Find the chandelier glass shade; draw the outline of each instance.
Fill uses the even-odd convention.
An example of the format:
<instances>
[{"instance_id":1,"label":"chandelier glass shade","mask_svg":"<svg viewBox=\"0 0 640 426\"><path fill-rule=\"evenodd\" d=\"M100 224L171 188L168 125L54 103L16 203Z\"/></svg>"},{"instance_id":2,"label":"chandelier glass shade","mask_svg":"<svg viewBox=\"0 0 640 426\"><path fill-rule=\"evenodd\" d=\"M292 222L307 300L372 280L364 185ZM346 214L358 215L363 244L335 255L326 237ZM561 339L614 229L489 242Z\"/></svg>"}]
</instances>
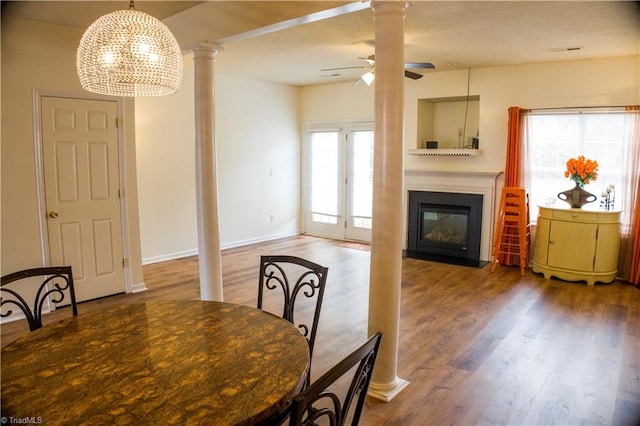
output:
<instances>
[{"instance_id":1,"label":"chandelier glass shade","mask_svg":"<svg viewBox=\"0 0 640 426\"><path fill-rule=\"evenodd\" d=\"M182 82L183 66L181 49L175 38L167 26L152 16L133 9L132 4L130 9L114 11L97 19L84 33L77 51L76 62L77 71L82 87L91 92L107 95L132 97L169 95L177 91Z\"/></svg>"}]
</instances>

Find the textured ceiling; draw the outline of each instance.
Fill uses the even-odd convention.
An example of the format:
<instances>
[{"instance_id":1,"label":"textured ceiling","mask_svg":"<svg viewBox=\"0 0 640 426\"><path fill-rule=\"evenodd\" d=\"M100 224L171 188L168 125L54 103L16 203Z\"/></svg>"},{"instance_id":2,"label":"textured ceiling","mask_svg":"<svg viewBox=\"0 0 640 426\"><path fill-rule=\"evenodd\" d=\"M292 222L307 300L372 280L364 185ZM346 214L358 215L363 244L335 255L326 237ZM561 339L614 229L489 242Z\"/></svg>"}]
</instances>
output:
<instances>
[{"instance_id":1,"label":"textured ceiling","mask_svg":"<svg viewBox=\"0 0 640 426\"><path fill-rule=\"evenodd\" d=\"M100 0L88 1L59 1L55 0L39 1L24 0L18 1L6 1L2 0L2 13L34 20L82 28L87 27L100 16L116 10L129 8L129 1L104 1ZM135 9L148 13L161 20L176 13L202 3L202 1L134 1Z\"/></svg>"},{"instance_id":2,"label":"textured ceiling","mask_svg":"<svg viewBox=\"0 0 640 426\"><path fill-rule=\"evenodd\" d=\"M420 72L436 72L454 69L617 56L640 55L640 3L633 1L511 1L505 2L483 1L413 1L407 10L405 22L405 60L413 62L432 62L437 68ZM170 27L183 49L202 40L223 45L223 50L218 54L216 68L218 72L295 85L319 84L357 79L363 70L320 71L327 68L362 66L366 63L361 58L374 53L374 26L373 13L366 2L314 1L221 1L193 2L135 1L135 7L162 19ZM117 9L128 8L128 2L94 2L23 1L3 3L2 12L28 18L84 28L102 14Z\"/></svg>"}]
</instances>

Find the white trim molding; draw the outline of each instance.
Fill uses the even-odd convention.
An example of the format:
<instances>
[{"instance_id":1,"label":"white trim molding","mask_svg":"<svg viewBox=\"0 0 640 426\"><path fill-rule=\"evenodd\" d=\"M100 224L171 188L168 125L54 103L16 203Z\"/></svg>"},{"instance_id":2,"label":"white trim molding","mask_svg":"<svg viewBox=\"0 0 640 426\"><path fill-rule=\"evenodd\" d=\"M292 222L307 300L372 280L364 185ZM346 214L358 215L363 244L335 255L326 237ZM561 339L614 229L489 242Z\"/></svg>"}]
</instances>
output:
<instances>
[{"instance_id":1,"label":"white trim molding","mask_svg":"<svg viewBox=\"0 0 640 426\"><path fill-rule=\"evenodd\" d=\"M224 251L225 250L274 240L284 238L300 235L301 231L297 231L286 232L268 235L225 243L220 243L220 249ZM145 265L156 263L198 255L198 247L177 252L162 254L162 255L147 257L142 259L142 264Z\"/></svg>"},{"instance_id":2,"label":"white trim molding","mask_svg":"<svg viewBox=\"0 0 640 426\"><path fill-rule=\"evenodd\" d=\"M412 156L457 156L455 157L464 156L477 156L481 155L480 149L409 149L408 154Z\"/></svg>"},{"instance_id":3,"label":"white trim molding","mask_svg":"<svg viewBox=\"0 0 640 426\"><path fill-rule=\"evenodd\" d=\"M41 246L42 265L50 265L50 248L48 242L48 227L46 209L43 154L42 150L43 138L41 126L41 106L43 97L65 98L80 100L93 100L115 102L117 110L117 116L122 123L117 130L119 185L124 194L120 200L121 233L122 243L122 255L124 259L129 259L131 255L129 204L127 194L127 169L128 159L126 149L126 129L134 124L125 121L125 105L124 98L119 98L87 92L73 92L39 89L32 89L33 132L34 136L33 142L34 146L37 206L38 210ZM127 265L124 269L124 288L126 293L135 292L136 288L140 288L140 284L133 284L133 275L131 267Z\"/></svg>"}]
</instances>

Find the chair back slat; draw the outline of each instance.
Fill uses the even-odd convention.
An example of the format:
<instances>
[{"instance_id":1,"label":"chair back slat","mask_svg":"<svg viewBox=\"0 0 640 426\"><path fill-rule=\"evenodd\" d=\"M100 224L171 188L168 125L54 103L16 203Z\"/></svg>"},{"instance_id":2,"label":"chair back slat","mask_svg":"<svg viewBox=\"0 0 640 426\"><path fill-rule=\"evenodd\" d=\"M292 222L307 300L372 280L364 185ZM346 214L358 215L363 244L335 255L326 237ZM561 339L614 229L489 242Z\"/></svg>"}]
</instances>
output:
<instances>
[{"instance_id":1,"label":"chair back slat","mask_svg":"<svg viewBox=\"0 0 640 426\"><path fill-rule=\"evenodd\" d=\"M281 316L298 328L308 341L310 354L312 356L328 272L328 268L306 259L288 255L261 255L257 308L276 313L272 305L281 306ZM305 384L309 385L309 377Z\"/></svg>"},{"instance_id":2,"label":"chair back slat","mask_svg":"<svg viewBox=\"0 0 640 426\"><path fill-rule=\"evenodd\" d=\"M338 363L294 398L290 410L289 426L307 426L314 425L319 419L323 419L332 426L342 426L350 417L352 426L357 425L361 415L383 333L377 332L372 336L361 346ZM342 397L330 387L343 377L351 377L349 389ZM347 376L350 371L353 376Z\"/></svg>"},{"instance_id":3,"label":"chair back slat","mask_svg":"<svg viewBox=\"0 0 640 426\"><path fill-rule=\"evenodd\" d=\"M71 308L74 316L78 314L72 270L71 266L53 267L41 267L18 271L1 277L0 282L0 307L5 307L5 311L0 312L0 317L8 317L14 312L8 306L15 306L23 312L28 322L31 332L42 327L42 312L46 302L59 303L65 301L65 292L68 291ZM21 292L23 285L11 283L29 279L33 277L39 277L44 280L38 285L31 307Z\"/></svg>"}]
</instances>

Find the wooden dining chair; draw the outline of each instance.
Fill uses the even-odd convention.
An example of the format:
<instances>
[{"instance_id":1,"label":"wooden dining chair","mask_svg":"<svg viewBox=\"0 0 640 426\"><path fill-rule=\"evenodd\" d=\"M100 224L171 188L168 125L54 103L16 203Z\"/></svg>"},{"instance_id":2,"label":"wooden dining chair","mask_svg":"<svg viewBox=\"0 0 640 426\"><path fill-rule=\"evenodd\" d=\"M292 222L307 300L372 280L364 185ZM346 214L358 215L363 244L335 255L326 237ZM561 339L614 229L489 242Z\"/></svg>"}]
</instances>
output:
<instances>
[{"instance_id":1,"label":"wooden dining chair","mask_svg":"<svg viewBox=\"0 0 640 426\"><path fill-rule=\"evenodd\" d=\"M343 426L350 418L350 424L354 426L358 424L361 415L376 359L383 333L377 332L372 336L361 346L339 362L294 398L289 412L290 414L289 426L308 426L316 424L318 420L323 419L323 424L328 424L332 426ZM347 392L340 392L336 382L351 377Z\"/></svg>"},{"instance_id":2,"label":"wooden dining chair","mask_svg":"<svg viewBox=\"0 0 640 426\"><path fill-rule=\"evenodd\" d=\"M271 312L282 312L282 317L296 326L307 339L311 356L313 351L328 271L328 268L300 257L284 255L262 255L260 263L260 271L257 308ZM310 381L307 377L307 386Z\"/></svg>"},{"instance_id":3,"label":"wooden dining chair","mask_svg":"<svg viewBox=\"0 0 640 426\"><path fill-rule=\"evenodd\" d=\"M42 312L44 304L49 300L53 303L61 303L65 298L65 293L68 289L69 297L73 315L78 316L72 270L71 266L61 267L41 267L23 270L0 277L0 307L7 305L13 305L22 310L28 322L31 332L42 327ZM23 295L30 287L35 291L35 298L31 307ZM29 286L29 278L39 277L35 288ZM9 317L13 312L10 308L0 313L0 317Z\"/></svg>"}]
</instances>

